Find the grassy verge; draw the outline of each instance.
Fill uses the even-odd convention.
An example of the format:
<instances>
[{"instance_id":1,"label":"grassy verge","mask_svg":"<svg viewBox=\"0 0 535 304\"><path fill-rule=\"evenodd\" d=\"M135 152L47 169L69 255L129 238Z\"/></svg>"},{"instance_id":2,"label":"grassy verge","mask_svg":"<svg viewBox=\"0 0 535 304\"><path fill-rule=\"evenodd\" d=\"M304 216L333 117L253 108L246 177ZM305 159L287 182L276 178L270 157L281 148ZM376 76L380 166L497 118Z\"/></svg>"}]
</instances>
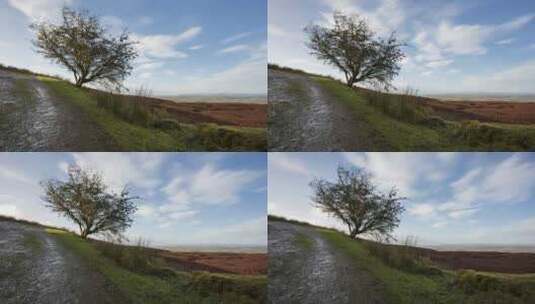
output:
<instances>
[{"instance_id":1,"label":"grassy verge","mask_svg":"<svg viewBox=\"0 0 535 304\"><path fill-rule=\"evenodd\" d=\"M294 241L296 243L297 247L299 247L303 249L308 250L312 248L314 244L312 240L308 237L305 235L301 233L298 233L295 238Z\"/></svg>"},{"instance_id":2,"label":"grassy verge","mask_svg":"<svg viewBox=\"0 0 535 304\"><path fill-rule=\"evenodd\" d=\"M361 97L356 94L353 90L335 81L325 78L315 78L325 89L332 93L337 100L347 105L357 113L360 119L365 119L367 123L383 141L390 145L392 150L399 151L438 150L446 150L449 148L444 138L441 137L440 133L435 130L421 126L401 121L388 116L378 109L371 106Z\"/></svg>"},{"instance_id":3,"label":"grassy verge","mask_svg":"<svg viewBox=\"0 0 535 304\"><path fill-rule=\"evenodd\" d=\"M351 257L365 268L385 286L388 303L439 303L443 304L466 303L478 304L487 303L528 303L535 298L535 276L500 275L467 271L460 272L442 271L438 272L434 271L427 274L411 272L389 266L380 259L370 253L363 242L353 240L341 233L330 230L320 230L321 234L333 245Z\"/></svg>"},{"instance_id":4,"label":"grassy verge","mask_svg":"<svg viewBox=\"0 0 535 304\"><path fill-rule=\"evenodd\" d=\"M252 277L225 275L220 275L205 273L187 273L175 272L169 269L160 271L159 275L134 272L118 265L115 261L105 256L90 242L82 239L75 235L61 230L47 229L47 232L53 235L66 247L84 259L91 268L101 273L126 296L134 303L262 303L266 301L265 296L258 298L259 294L265 294L266 277Z\"/></svg>"},{"instance_id":5,"label":"grassy verge","mask_svg":"<svg viewBox=\"0 0 535 304\"><path fill-rule=\"evenodd\" d=\"M436 116L418 104L416 97L409 94L399 95L377 93L362 90L361 94L333 79L322 77L313 77L319 83L339 101L349 106L360 119L364 119L376 135L389 145L393 151L471 151L475 150L502 151L523 151L535 149L535 126L528 126L501 124L481 123L477 121L446 121Z\"/></svg>"},{"instance_id":6,"label":"grassy verge","mask_svg":"<svg viewBox=\"0 0 535 304\"><path fill-rule=\"evenodd\" d=\"M117 98L110 94L99 96L88 91L77 88L67 82L45 77L38 78L47 85L58 95L73 103L85 112L113 138L123 150L130 151L260 151L266 150L267 140L266 130L259 128L249 128L223 127L212 124L203 124L195 125L179 123L162 115L150 113L135 100L129 103L119 100L110 99L110 97Z\"/></svg>"}]
</instances>

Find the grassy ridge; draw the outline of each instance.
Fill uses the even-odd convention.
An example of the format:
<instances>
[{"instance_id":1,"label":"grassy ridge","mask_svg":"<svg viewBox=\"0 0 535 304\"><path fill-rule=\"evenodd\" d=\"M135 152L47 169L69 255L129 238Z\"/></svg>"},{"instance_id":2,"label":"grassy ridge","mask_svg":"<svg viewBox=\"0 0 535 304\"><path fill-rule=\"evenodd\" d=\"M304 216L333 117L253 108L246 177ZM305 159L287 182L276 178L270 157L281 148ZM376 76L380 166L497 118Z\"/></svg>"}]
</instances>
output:
<instances>
[{"instance_id":1,"label":"grassy ridge","mask_svg":"<svg viewBox=\"0 0 535 304\"><path fill-rule=\"evenodd\" d=\"M434 303L447 304L466 303L470 304L497 303L531 303L535 296L535 275L511 275L493 274L470 271L463 271L459 272L447 271L424 273L411 272L386 265L383 261L371 254L363 242L356 241L339 232L328 230L320 229L320 233L334 246L342 251L359 263L384 284L387 292L387 299L389 303Z\"/></svg>"},{"instance_id":2,"label":"grassy ridge","mask_svg":"<svg viewBox=\"0 0 535 304\"><path fill-rule=\"evenodd\" d=\"M204 303L208 304L215 303L262 303L266 301L265 295L266 277L262 276L253 277L234 275L223 275L204 273L187 273L175 272L169 269L162 271L159 276L131 271L120 266L112 260L102 255L100 251L91 243L71 233L59 230L47 229L47 232L53 235L65 246L84 259L92 268L101 273L127 297L133 303Z\"/></svg>"},{"instance_id":3,"label":"grassy ridge","mask_svg":"<svg viewBox=\"0 0 535 304\"><path fill-rule=\"evenodd\" d=\"M122 150L129 151L265 151L267 146L266 130L259 128L244 128L220 126L212 124L204 124L194 125L181 123L167 119L152 122L145 111L138 107L133 107L123 102L104 103L96 96L88 91L76 87L65 81L44 77L38 77L42 82L52 89L54 93L73 103L85 112L115 140Z\"/></svg>"}]
</instances>

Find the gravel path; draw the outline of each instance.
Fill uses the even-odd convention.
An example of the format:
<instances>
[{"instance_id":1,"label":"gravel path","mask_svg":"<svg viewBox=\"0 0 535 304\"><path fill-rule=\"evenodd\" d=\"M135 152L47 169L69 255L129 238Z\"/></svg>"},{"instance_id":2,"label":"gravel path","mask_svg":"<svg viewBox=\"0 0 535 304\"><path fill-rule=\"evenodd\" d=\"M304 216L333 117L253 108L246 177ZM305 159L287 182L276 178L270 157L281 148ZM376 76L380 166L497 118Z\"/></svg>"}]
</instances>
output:
<instances>
[{"instance_id":1,"label":"gravel path","mask_svg":"<svg viewBox=\"0 0 535 304\"><path fill-rule=\"evenodd\" d=\"M0 151L118 151L118 146L106 132L73 104L54 95L45 84L32 76L0 70Z\"/></svg>"},{"instance_id":2,"label":"gravel path","mask_svg":"<svg viewBox=\"0 0 535 304\"><path fill-rule=\"evenodd\" d=\"M306 75L274 70L269 70L269 151L369 151L377 146L374 142L374 137L370 132L365 122L361 120L351 108L337 101L315 81Z\"/></svg>"},{"instance_id":3,"label":"gravel path","mask_svg":"<svg viewBox=\"0 0 535 304\"><path fill-rule=\"evenodd\" d=\"M378 304L385 303L381 291L381 285L364 270L347 256L339 252L326 241L315 228L281 222L269 221L269 279L268 288L269 302L281 304L288 303L332 303L343 304L347 303ZM311 247L300 245L295 237L306 238L311 241Z\"/></svg>"},{"instance_id":4,"label":"gravel path","mask_svg":"<svg viewBox=\"0 0 535 304\"><path fill-rule=\"evenodd\" d=\"M74 303L84 304L95 303L125 303L120 296L106 281L100 274L90 270L78 257L64 248L50 235L40 228L14 222L0 220L0 303L8 304L15 303L23 304Z\"/></svg>"}]
</instances>

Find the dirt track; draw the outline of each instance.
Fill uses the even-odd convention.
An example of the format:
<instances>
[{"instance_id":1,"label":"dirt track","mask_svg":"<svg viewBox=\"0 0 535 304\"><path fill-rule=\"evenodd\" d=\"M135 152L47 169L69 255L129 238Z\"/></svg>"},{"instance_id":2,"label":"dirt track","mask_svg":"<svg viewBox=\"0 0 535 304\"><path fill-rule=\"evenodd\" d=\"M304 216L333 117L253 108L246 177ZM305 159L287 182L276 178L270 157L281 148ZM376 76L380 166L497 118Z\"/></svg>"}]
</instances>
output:
<instances>
[{"instance_id":1,"label":"dirt track","mask_svg":"<svg viewBox=\"0 0 535 304\"><path fill-rule=\"evenodd\" d=\"M32 76L0 70L0 151L114 151L118 149L117 145L105 131L97 125L74 105L54 95L45 84Z\"/></svg>"},{"instance_id":2,"label":"dirt track","mask_svg":"<svg viewBox=\"0 0 535 304\"><path fill-rule=\"evenodd\" d=\"M382 294L382 286L350 258L332 248L328 242L313 228L283 222L269 221L269 241L268 294L270 303L335 303L339 304L350 303L366 304L371 303L385 303ZM297 239L303 237L309 240L310 247L301 245Z\"/></svg>"},{"instance_id":3,"label":"dirt track","mask_svg":"<svg viewBox=\"0 0 535 304\"><path fill-rule=\"evenodd\" d=\"M373 136L369 132L365 122L359 119L355 112L347 106L333 99L328 92L324 91L322 87L308 76L299 74L269 69L269 151L368 151L377 146L373 141Z\"/></svg>"},{"instance_id":4,"label":"dirt track","mask_svg":"<svg viewBox=\"0 0 535 304\"><path fill-rule=\"evenodd\" d=\"M126 303L117 292L110 286L101 275L91 270L76 256L61 246L54 237L49 235L41 228L14 222L0 220L0 303L8 304L15 303L21 304L76 303L82 304L97 303Z\"/></svg>"}]
</instances>

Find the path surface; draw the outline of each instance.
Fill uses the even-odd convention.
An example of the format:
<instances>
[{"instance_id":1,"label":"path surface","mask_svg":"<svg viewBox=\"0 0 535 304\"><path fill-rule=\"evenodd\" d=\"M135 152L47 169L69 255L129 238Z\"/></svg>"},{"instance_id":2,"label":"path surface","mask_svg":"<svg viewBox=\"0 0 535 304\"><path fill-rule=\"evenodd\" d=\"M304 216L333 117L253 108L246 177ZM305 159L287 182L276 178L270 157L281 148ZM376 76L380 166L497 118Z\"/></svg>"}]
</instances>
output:
<instances>
[{"instance_id":1,"label":"path surface","mask_svg":"<svg viewBox=\"0 0 535 304\"><path fill-rule=\"evenodd\" d=\"M19 223L0 220L0 303L7 304L16 303L20 304L77 303L81 304L98 303L125 303L118 294L105 280L101 275L91 270L76 256L60 245L55 238L47 233L41 228L31 226Z\"/></svg>"},{"instance_id":2,"label":"path surface","mask_svg":"<svg viewBox=\"0 0 535 304\"><path fill-rule=\"evenodd\" d=\"M107 133L74 105L68 101L63 100L51 92L47 86L33 76L0 70L0 151L118 151L118 146Z\"/></svg>"},{"instance_id":3,"label":"path surface","mask_svg":"<svg viewBox=\"0 0 535 304\"><path fill-rule=\"evenodd\" d=\"M269 221L269 273L268 294L269 302L274 304L295 303L309 304L316 303L331 303L344 304L348 303L371 304L380 304L385 303L381 293L382 289L381 285L364 270L348 257L334 249L320 234L315 228L292 224L284 222ZM312 245L308 248L296 241L296 237L304 237L309 239Z\"/></svg>"},{"instance_id":4,"label":"path surface","mask_svg":"<svg viewBox=\"0 0 535 304\"><path fill-rule=\"evenodd\" d=\"M361 120L351 108L337 101L315 81L306 75L269 69L269 151L369 151L377 146L373 144L374 138L369 132L365 122Z\"/></svg>"}]
</instances>

